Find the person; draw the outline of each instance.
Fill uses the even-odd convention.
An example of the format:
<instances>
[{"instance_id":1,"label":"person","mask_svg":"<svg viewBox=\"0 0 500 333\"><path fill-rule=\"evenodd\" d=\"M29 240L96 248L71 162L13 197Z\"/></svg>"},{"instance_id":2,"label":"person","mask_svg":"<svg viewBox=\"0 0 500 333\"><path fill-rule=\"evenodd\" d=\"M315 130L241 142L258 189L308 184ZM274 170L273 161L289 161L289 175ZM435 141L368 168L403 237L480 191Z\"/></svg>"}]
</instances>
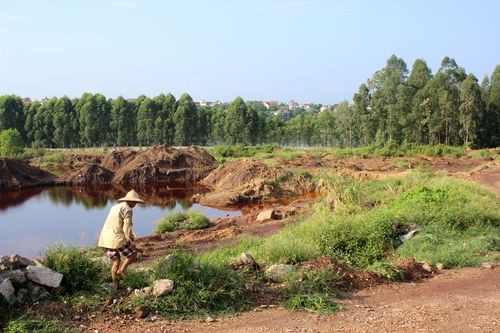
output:
<instances>
[{"instance_id":1,"label":"person","mask_svg":"<svg viewBox=\"0 0 500 333\"><path fill-rule=\"evenodd\" d=\"M118 287L120 287L117 277L120 276L125 279L128 278L125 272L128 266L133 263L137 255L137 250L134 245L135 237L132 220L133 213L132 209L138 203L145 203L140 198L136 191L132 190L127 193L125 197L118 199L118 203L112 207L104 223L99 239L98 246L106 249L107 254L111 261L111 275L113 283ZM125 258L121 266L121 257Z\"/></svg>"}]
</instances>

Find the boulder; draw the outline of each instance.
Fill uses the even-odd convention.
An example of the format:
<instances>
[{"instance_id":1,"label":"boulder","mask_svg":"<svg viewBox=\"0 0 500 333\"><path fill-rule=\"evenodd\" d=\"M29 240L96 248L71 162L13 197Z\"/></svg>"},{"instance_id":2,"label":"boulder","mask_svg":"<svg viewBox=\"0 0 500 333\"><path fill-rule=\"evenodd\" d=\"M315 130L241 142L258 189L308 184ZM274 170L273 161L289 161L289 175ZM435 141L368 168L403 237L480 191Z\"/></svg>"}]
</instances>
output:
<instances>
[{"instance_id":1,"label":"boulder","mask_svg":"<svg viewBox=\"0 0 500 333\"><path fill-rule=\"evenodd\" d=\"M15 294L15 290L10 280L8 279L7 279L0 283L0 295L11 305L15 303L16 299Z\"/></svg>"},{"instance_id":2,"label":"boulder","mask_svg":"<svg viewBox=\"0 0 500 333\"><path fill-rule=\"evenodd\" d=\"M63 275L48 268L43 266L35 266L31 265L26 267L25 275L29 280L42 285L55 288L59 287L63 277Z\"/></svg>"},{"instance_id":3,"label":"boulder","mask_svg":"<svg viewBox=\"0 0 500 333\"><path fill-rule=\"evenodd\" d=\"M256 221L260 221L258 222L269 220L276 219L276 214L275 209L269 209L259 213L257 216Z\"/></svg>"},{"instance_id":4,"label":"boulder","mask_svg":"<svg viewBox=\"0 0 500 333\"><path fill-rule=\"evenodd\" d=\"M36 265L34 261L25 257L20 256L16 254L13 254L9 257L8 264L12 269L28 267L27 266L31 265Z\"/></svg>"},{"instance_id":5,"label":"boulder","mask_svg":"<svg viewBox=\"0 0 500 333\"><path fill-rule=\"evenodd\" d=\"M29 297L29 292L28 290L24 288L21 288L17 290L16 295L16 302L22 304L26 303Z\"/></svg>"},{"instance_id":6,"label":"boulder","mask_svg":"<svg viewBox=\"0 0 500 333\"><path fill-rule=\"evenodd\" d=\"M243 252L239 258L242 264L246 266L253 267L251 268L257 267L259 266L253 257L249 253L245 252Z\"/></svg>"},{"instance_id":7,"label":"boulder","mask_svg":"<svg viewBox=\"0 0 500 333\"><path fill-rule=\"evenodd\" d=\"M16 283L21 284L27 281L24 273L21 270L17 269L15 270L7 270L0 272L0 282L4 280L9 279L12 283Z\"/></svg>"},{"instance_id":8,"label":"boulder","mask_svg":"<svg viewBox=\"0 0 500 333\"><path fill-rule=\"evenodd\" d=\"M269 267L265 272L265 276L270 280L277 283L285 282L287 277L288 276L296 271L296 270L295 266L291 265L281 264L277 264Z\"/></svg>"},{"instance_id":9,"label":"boulder","mask_svg":"<svg viewBox=\"0 0 500 333\"><path fill-rule=\"evenodd\" d=\"M174 285L174 281L167 279L160 279L162 280L157 280L154 282L153 289L153 295L156 296L161 296L166 295L172 292Z\"/></svg>"}]
</instances>

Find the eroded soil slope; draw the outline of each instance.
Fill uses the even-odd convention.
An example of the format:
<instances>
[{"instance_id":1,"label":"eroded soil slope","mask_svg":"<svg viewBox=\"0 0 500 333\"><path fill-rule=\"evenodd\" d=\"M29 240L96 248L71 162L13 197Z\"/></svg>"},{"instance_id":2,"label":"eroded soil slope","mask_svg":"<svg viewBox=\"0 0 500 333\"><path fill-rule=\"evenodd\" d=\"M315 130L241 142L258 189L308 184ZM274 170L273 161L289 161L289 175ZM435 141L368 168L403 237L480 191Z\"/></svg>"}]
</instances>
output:
<instances>
[{"instance_id":1,"label":"eroded soil slope","mask_svg":"<svg viewBox=\"0 0 500 333\"><path fill-rule=\"evenodd\" d=\"M0 158L0 189L28 187L53 184L57 181L57 177L55 175L32 166L27 161L16 159Z\"/></svg>"}]
</instances>

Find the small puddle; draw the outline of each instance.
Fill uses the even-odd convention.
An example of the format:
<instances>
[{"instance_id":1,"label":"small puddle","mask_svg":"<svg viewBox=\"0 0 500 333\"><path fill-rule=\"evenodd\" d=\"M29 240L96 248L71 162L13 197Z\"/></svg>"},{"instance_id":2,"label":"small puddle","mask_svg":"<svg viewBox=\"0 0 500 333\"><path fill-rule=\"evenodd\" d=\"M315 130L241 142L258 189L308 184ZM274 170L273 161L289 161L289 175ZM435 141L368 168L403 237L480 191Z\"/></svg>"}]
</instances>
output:
<instances>
[{"instance_id":1,"label":"small puddle","mask_svg":"<svg viewBox=\"0 0 500 333\"><path fill-rule=\"evenodd\" d=\"M103 224L109 210L131 187L127 187L112 185L103 185L90 187L44 187L19 190L10 190L0 191L0 255L8 255L15 253L28 257L43 256L46 247L52 244L63 243L80 246L95 246ZM149 235L153 233L156 222L166 215L191 210L199 211L211 219L217 218L238 216L242 214L241 209L229 210L224 210L191 203L192 195L209 192L205 187L168 182L163 183L132 186L147 203L135 206L133 220L135 233L140 237Z\"/></svg>"}]
</instances>

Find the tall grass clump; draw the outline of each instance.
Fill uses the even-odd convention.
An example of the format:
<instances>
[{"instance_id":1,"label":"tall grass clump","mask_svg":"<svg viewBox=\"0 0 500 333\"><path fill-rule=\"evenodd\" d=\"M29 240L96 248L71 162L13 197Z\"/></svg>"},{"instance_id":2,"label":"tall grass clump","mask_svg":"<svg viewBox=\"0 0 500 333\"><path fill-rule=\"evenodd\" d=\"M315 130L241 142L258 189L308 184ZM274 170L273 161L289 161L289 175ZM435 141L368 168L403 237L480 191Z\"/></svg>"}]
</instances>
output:
<instances>
[{"instance_id":1,"label":"tall grass clump","mask_svg":"<svg viewBox=\"0 0 500 333\"><path fill-rule=\"evenodd\" d=\"M398 249L397 253L406 256L417 257L422 260L445 263L452 267L473 264L478 261L482 254L497 249L500 229L500 210L499 202L495 195L474 184L448 177L436 177L399 193L396 198L368 211L356 215L342 214L331 217L329 229L321 236L321 247L323 254L335 257L352 265L364 267L384 258L387 251ZM402 232L398 226L416 226L420 234L401 245L399 238Z\"/></svg>"},{"instance_id":2,"label":"tall grass clump","mask_svg":"<svg viewBox=\"0 0 500 333\"><path fill-rule=\"evenodd\" d=\"M340 173L328 173L323 176L327 189L326 204L333 210L348 210L356 209L361 204L362 190L361 182L348 175L344 175Z\"/></svg>"},{"instance_id":3,"label":"tall grass clump","mask_svg":"<svg viewBox=\"0 0 500 333\"><path fill-rule=\"evenodd\" d=\"M77 331L73 329L64 326L61 322L53 320L49 320L39 317L35 318L31 318L27 316L22 316L18 318L10 321L3 332L6 333L31 333L35 332L40 333L76 333Z\"/></svg>"},{"instance_id":4,"label":"tall grass clump","mask_svg":"<svg viewBox=\"0 0 500 333\"><path fill-rule=\"evenodd\" d=\"M207 228L210 224L210 220L205 216L201 213L196 211L189 211L187 214L183 213L177 213L170 215L166 216L156 224L155 229L156 233L161 233L184 229L185 230L193 230Z\"/></svg>"},{"instance_id":5,"label":"tall grass clump","mask_svg":"<svg viewBox=\"0 0 500 333\"><path fill-rule=\"evenodd\" d=\"M80 291L90 291L97 290L102 283L106 280L108 269L105 264L99 261L92 260L89 254L74 246L62 245L55 245L49 247L46 251L44 263L47 267L63 274L63 279L61 283L65 288L68 293L74 293Z\"/></svg>"},{"instance_id":6,"label":"tall grass clump","mask_svg":"<svg viewBox=\"0 0 500 333\"><path fill-rule=\"evenodd\" d=\"M140 304L147 305L150 309L171 317L182 317L197 316L215 313L228 313L237 311L247 308L243 276L232 270L226 265L221 266L208 263L200 264L195 261L195 255L177 250L167 259L160 260L153 268L151 275L152 280L163 279L169 279L174 281L174 288L171 294L165 297L143 298L132 299L127 305L132 308Z\"/></svg>"}]
</instances>

